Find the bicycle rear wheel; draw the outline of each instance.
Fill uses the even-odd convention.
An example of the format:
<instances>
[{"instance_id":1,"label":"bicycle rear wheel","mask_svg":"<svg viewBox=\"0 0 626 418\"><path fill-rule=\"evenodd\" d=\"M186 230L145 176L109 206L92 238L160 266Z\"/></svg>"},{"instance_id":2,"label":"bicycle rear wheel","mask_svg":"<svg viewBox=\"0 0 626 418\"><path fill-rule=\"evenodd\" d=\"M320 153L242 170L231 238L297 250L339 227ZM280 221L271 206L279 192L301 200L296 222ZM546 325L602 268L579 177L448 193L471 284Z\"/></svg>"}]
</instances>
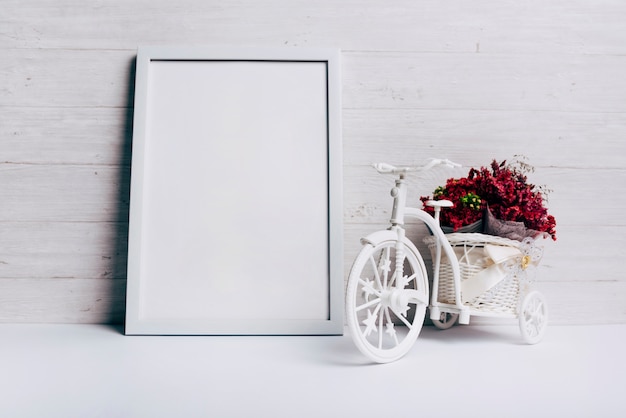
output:
<instances>
[{"instance_id":1,"label":"bicycle rear wheel","mask_svg":"<svg viewBox=\"0 0 626 418\"><path fill-rule=\"evenodd\" d=\"M543 295L537 291L532 291L526 295L523 299L518 313L520 330L524 341L528 344L535 344L541 341L546 331L548 320L548 310L546 301Z\"/></svg>"},{"instance_id":2,"label":"bicycle rear wheel","mask_svg":"<svg viewBox=\"0 0 626 418\"><path fill-rule=\"evenodd\" d=\"M446 312L441 312L439 319L435 320L432 320L434 326L441 330L446 330L452 327L458 321L459 314Z\"/></svg>"},{"instance_id":3,"label":"bicycle rear wheel","mask_svg":"<svg viewBox=\"0 0 626 418\"><path fill-rule=\"evenodd\" d=\"M405 355L410 349L419 335L423 324L428 303L428 284L426 271L423 260L407 238L402 249L404 259L402 272L396 270L396 240L389 239L375 245L366 244L355 260L349 275L346 296L347 323L354 343L361 352L375 362L384 363L394 361Z\"/></svg>"}]
</instances>

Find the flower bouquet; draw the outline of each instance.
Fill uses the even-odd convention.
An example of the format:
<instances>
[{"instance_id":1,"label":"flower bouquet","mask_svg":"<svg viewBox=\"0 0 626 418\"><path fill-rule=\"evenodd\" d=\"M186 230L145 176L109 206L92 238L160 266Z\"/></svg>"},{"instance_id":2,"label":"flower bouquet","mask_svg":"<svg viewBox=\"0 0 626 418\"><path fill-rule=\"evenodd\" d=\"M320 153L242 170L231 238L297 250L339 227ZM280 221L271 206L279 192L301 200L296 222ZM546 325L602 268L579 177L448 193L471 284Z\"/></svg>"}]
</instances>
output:
<instances>
[{"instance_id":1,"label":"flower bouquet","mask_svg":"<svg viewBox=\"0 0 626 418\"><path fill-rule=\"evenodd\" d=\"M478 232L521 241L525 238L550 237L556 241L556 221L544 205L547 190L544 186L538 187L528 182L526 173L534 171L531 166L520 160L508 165L506 161L498 162L494 159L489 167L471 168L467 176L462 178L449 178L443 186L437 187L432 196L423 196L419 198L424 204L429 200L449 200L453 202L453 207L441 211L440 218L442 227L450 232L462 232L469 227L469 232ZM426 205L425 210L432 214L434 209Z\"/></svg>"},{"instance_id":2,"label":"flower bouquet","mask_svg":"<svg viewBox=\"0 0 626 418\"><path fill-rule=\"evenodd\" d=\"M536 243L540 237L556 239L556 222L544 205L547 188L529 183L526 174L534 170L531 166L520 160L510 164L493 160L489 167L471 168L466 178L449 178L443 186L437 187L432 196L419 197L424 204L429 200L451 200L454 206L440 210L440 221L443 229L448 228L449 232L468 232L448 234L447 239L458 261L458 281L456 272L447 256L437 257L440 246L435 236L428 236L424 238L433 256L433 270L439 273L432 296L438 303L458 306L460 304L471 309L472 315L510 315L519 318L522 334L527 342L534 343L540 340L544 332L547 319L547 312L543 296L530 288L536 269L542 258L544 248ZM449 321L433 321L437 327L449 326ZM432 214L435 208L425 205L424 210ZM528 306L532 306L532 313L528 314Z\"/></svg>"}]
</instances>

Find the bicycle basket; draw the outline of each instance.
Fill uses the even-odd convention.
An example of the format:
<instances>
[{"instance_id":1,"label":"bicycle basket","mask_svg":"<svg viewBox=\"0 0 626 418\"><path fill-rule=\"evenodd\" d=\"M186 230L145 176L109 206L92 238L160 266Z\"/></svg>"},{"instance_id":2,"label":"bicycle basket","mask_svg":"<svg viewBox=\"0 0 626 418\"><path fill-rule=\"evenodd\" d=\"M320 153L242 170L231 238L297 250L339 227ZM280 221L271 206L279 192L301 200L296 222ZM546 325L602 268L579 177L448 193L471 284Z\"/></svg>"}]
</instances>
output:
<instances>
[{"instance_id":1,"label":"bicycle basket","mask_svg":"<svg viewBox=\"0 0 626 418\"><path fill-rule=\"evenodd\" d=\"M520 250L521 242L495 236L478 233L453 233L446 236L459 262L461 285L460 291L462 304L482 313L505 314L516 315L520 291L519 269L511 266L520 262L524 256ZM456 304L455 286L454 278L451 265L445 254L442 254L439 276L438 291L438 303ZM423 239L430 249L434 262L437 240L433 235ZM493 254L504 254L504 257ZM514 260L515 264L509 261Z\"/></svg>"}]
</instances>

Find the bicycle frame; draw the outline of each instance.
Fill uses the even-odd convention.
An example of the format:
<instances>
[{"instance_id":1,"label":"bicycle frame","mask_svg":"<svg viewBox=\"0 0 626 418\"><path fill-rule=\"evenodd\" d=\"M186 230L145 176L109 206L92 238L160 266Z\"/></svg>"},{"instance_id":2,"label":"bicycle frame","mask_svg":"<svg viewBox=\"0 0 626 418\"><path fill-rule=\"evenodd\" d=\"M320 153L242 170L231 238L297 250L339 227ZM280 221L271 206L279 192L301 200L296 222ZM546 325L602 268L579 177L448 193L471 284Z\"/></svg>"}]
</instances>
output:
<instances>
[{"instance_id":1,"label":"bicycle frame","mask_svg":"<svg viewBox=\"0 0 626 418\"><path fill-rule=\"evenodd\" d=\"M518 303L516 313L490 311L483 309L488 303L475 298L465 302L461 299L461 275L465 278L468 274L467 263L455 253L459 238L465 246L467 237L460 238L460 234L445 235L440 225L441 208L454 206L449 200L427 201L426 205L434 208L434 216L419 208L407 207L407 187L404 176L410 171L424 171L441 164L453 167L458 165L448 160L432 159L430 163L420 167L397 167L384 163L374 164L374 168L381 174L391 174L396 176L395 184L391 191L393 206L390 220L391 226L385 230L378 230L361 239L363 246L353 263L348 279L346 291L346 319L354 343L361 352L378 363L386 363L394 361L406 354L418 337L423 325L427 308L430 309L430 317L437 328L446 329L457 323L469 324L470 314L489 316L517 317L524 342L531 344L538 342L543 336L547 319L547 309L544 297L537 290L526 294L520 304L518 291L519 281L510 280L503 290L513 295L507 295L506 309L512 309L508 303ZM424 259L414 243L406 237L405 222L409 219L415 219L427 226L432 235L424 240L431 252L433 260L432 291L428 292L429 285L428 274ZM478 246L494 243L490 250L499 245L510 249L519 247L505 238L484 240L487 235L473 234ZM472 293L474 282L469 282L470 286L463 292L464 296ZM440 287L443 298L446 302L438 302ZM468 278L476 278L475 274Z\"/></svg>"},{"instance_id":2,"label":"bicycle frame","mask_svg":"<svg viewBox=\"0 0 626 418\"><path fill-rule=\"evenodd\" d=\"M439 223L439 213L440 207L435 207L435 218L421 209L406 206L407 187L405 181L405 176L402 172L395 181L395 186L391 191L393 202L392 215L390 220L391 226L390 230L394 231L398 234L397 249L397 254L403 254L405 231L404 227L405 219L410 218L416 219L424 223L430 230L437 240L437 245L434 259L433 276L433 281L429 308L430 308L430 319L439 319L442 312L459 313L459 324L469 324L469 309L462 305L460 289L460 268L458 260ZM445 254L450 263L455 283L455 304L439 303L438 297L439 272L442 254ZM403 260L396 259L396 272L402 273Z\"/></svg>"}]
</instances>

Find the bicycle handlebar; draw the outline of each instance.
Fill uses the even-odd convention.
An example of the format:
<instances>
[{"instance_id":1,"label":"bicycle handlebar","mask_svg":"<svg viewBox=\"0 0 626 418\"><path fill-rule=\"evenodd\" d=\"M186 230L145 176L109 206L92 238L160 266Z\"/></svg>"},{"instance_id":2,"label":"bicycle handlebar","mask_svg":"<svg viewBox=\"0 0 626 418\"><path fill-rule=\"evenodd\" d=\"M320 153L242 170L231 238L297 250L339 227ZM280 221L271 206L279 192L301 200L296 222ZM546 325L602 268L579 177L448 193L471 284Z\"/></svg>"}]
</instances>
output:
<instances>
[{"instance_id":1,"label":"bicycle handlebar","mask_svg":"<svg viewBox=\"0 0 626 418\"><path fill-rule=\"evenodd\" d=\"M384 174L405 174L409 172L418 171L425 171L439 165L445 165L451 168L458 167L462 166L447 159L441 159L431 158L429 162L426 165L418 167L396 167L392 165L385 163L377 163L372 165L379 173Z\"/></svg>"}]
</instances>

